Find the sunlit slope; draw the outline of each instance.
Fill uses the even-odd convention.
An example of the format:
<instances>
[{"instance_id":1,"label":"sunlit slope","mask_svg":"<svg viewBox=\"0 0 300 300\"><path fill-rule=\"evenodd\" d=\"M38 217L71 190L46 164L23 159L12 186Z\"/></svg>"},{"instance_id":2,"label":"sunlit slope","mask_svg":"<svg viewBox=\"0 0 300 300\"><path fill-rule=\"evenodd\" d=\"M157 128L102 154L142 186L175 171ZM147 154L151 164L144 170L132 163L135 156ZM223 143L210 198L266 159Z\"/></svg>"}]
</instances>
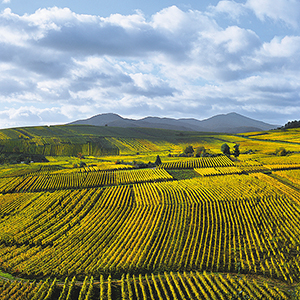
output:
<instances>
[{"instance_id":1,"label":"sunlit slope","mask_svg":"<svg viewBox=\"0 0 300 300\"><path fill-rule=\"evenodd\" d=\"M300 272L299 257L300 234L300 207L293 197L289 196L291 192L278 186L277 181L254 175L232 175L195 178L190 180L151 182L129 185L108 186L100 188L59 190L51 192L17 193L1 195L0 200L0 263L3 270L26 277L47 276L65 277L72 275L82 278L86 275L112 274L115 278L124 273L141 274L152 272L176 271L203 271L244 273L259 274L289 282L299 281Z\"/></svg>"},{"instance_id":2,"label":"sunlit slope","mask_svg":"<svg viewBox=\"0 0 300 300\"><path fill-rule=\"evenodd\" d=\"M82 126L56 126L2 130L0 143L3 149L12 142L16 147L25 146L24 151L50 147L55 155L62 154L54 149L67 149L75 155L83 149L89 155L97 147L95 141L103 140L116 149L117 155L104 156L105 152L98 152L102 157L71 158L66 156L48 157L50 162L12 165L2 164L0 176L0 272L6 272L18 277L36 279L38 282L5 282L0 280L0 299L16 299L25 295L31 299L65 299L64 293L72 293L72 299L227 299L242 297L252 299L289 299L300 279L300 174L299 145L295 141L298 130L284 132L291 135L286 141L278 140L257 139L255 135L245 136L160 130ZM188 145L204 145L211 157L181 157L173 154L179 153ZM220 146L226 142L232 147L237 142L242 153L237 159L221 155ZM134 160L149 158L152 162L158 153L162 159L162 164L156 167L137 169ZM274 155L277 147L286 147L287 156ZM50 146L41 142L51 141ZM84 166L79 167L80 162L86 162ZM88 296L89 289L94 296Z\"/></svg>"},{"instance_id":3,"label":"sunlit slope","mask_svg":"<svg viewBox=\"0 0 300 300\"><path fill-rule=\"evenodd\" d=\"M11 282L6 282L0 279L0 299L27 299L38 299L57 300L66 299L66 295L70 295L69 299L75 300L118 299L125 300L130 299L200 299L251 299L255 300L262 299L275 299L279 300L292 299L288 296L297 292L293 289L289 285L280 283L274 280L267 280L261 277L252 278L245 275L223 274L191 272L166 272L159 274L153 274L137 275L123 274L121 278L117 280L101 275L97 277L90 276L86 276L83 282L77 282L76 277L70 278L66 278L65 282L60 282L55 278L37 282L21 281L16 280Z\"/></svg>"},{"instance_id":4,"label":"sunlit slope","mask_svg":"<svg viewBox=\"0 0 300 300\"><path fill-rule=\"evenodd\" d=\"M295 143L300 145L300 129L298 128L294 128L292 129L280 129L267 131L259 132L247 133L239 134L240 136L244 136L249 138L254 139L265 141L281 141L285 143Z\"/></svg>"},{"instance_id":5,"label":"sunlit slope","mask_svg":"<svg viewBox=\"0 0 300 300\"><path fill-rule=\"evenodd\" d=\"M168 151L175 153L180 153L186 145L190 144L196 147L201 145L215 153L219 153L221 145L225 142L232 146L236 143L239 143L243 152L250 151L262 151L266 153L274 152L277 147L286 147L288 151L298 151L300 131L296 129L288 130L284 132L278 131L271 131L260 133L234 135L199 132L188 132L146 128L123 128L104 126L74 125L62 125L60 126L51 126L29 127L6 129L0 130L0 152L18 153L41 154L47 156L61 156L76 155L80 152L84 155L92 155L96 156L126 154L131 154L151 152Z\"/></svg>"},{"instance_id":6,"label":"sunlit slope","mask_svg":"<svg viewBox=\"0 0 300 300\"><path fill-rule=\"evenodd\" d=\"M184 145L193 144L194 146L201 145L217 150L224 141L224 136L216 133L202 133L175 131L161 129L139 128L125 128L102 126L76 125L63 125L59 126L27 127L0 130L0 146L3 152L22 152L36 154L42 154L47 156L60 155L62 156L75 155L80 152L84 155L102 155L132 154L149 152L170 151L181 152ZM235 138L231 137L228 142Z\"/></svg>"}]
</instances>

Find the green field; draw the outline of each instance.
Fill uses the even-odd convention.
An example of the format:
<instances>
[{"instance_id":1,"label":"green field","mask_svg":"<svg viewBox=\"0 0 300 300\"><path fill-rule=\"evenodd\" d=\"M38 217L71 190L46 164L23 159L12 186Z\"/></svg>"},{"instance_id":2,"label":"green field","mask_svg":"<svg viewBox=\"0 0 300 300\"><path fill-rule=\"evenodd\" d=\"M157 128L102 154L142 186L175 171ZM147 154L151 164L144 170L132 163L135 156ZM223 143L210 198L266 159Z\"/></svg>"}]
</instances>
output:
<instances>
[{"instance_id":1,"label":"green field","mask_svg":"<svg viewBox=\"0 0 300 300\"><path fill-rule=\"evenodd\" d=\"M0 258L0 299L46 299L50 300L91 299L300 299L300 130L295 129L233 135L121 127L69 126L31 127L0 130ZM185 156L181 155L189 144L195 149L201 146L207 151L205 157ZM235 143L239 144L240 154L237 158L223 155L220 148L226 142L232 150ZM154 165L158 154L162 164Z\"/></svg>"}]
</instances>

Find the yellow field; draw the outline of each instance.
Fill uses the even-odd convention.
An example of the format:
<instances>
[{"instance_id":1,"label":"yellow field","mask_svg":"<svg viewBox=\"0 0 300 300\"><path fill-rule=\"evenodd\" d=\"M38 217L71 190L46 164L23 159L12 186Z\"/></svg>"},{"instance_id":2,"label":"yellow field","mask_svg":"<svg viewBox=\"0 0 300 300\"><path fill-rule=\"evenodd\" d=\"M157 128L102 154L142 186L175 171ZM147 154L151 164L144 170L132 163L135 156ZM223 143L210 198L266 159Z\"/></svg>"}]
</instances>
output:
<instances>
[{"instance_id":1,"label":"yellow field","mask_svg":"<svg viewBox=\"0 0 300 300\"><path fill-rule=\"evenodd\" d=\"M143 139L108 137L111 143L120 144L120 155L97 156L87 156L83 159L66 156L49 157L49 163L2 165L0 171L0 299L86 299L290 299L299 293L300 259L300 156L296 142L300 130L291 130L289 139L281 140L280 132L271 132L262 134L204 136L198 142L196 137L180 136L181 142L175 143ZM181 157L174 155L190 144L186 141L193 142L192 147L204 145L212 157ZM238 158L221 155L220 148L225 139L232 148L235 142L239 142L241 154ZM136 169L136 162L154 162L158 154L163 163L156 167ZM1 271L26 280L1 279ZM286 156L278 156L274 154L278 147L284 147L289 151ZM85 166L79 167L80 162L85 162ZM265 136L273 137L271 142Z\"/></svg>"}]
</instances>

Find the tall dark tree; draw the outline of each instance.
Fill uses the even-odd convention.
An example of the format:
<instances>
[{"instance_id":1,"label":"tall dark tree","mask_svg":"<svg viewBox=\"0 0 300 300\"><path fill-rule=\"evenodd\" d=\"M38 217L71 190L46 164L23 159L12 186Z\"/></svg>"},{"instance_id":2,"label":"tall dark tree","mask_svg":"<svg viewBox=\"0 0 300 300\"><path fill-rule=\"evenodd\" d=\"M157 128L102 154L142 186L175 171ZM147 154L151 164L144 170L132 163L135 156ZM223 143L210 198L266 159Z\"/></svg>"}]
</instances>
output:
<instances>
[{"instance_id":1,"label":"tall dark tree","mask_svg":"<svg viewBox=\"0 0 300 300\"><path fill-rule=\"evenodd\" d=\"M232 147L234 148L234 153L233 154L236 159L240 154L239 145L240 144L236 144Z\"/></svg>"},{"instance_id":2,"label":"tall dark tree","mask_svg":"<svg viewBox=\"0 0 300 300\"><path fill-rule=\"evenodd\" d=\"M161 160L158 154L155 161L155 165L158 165L162 164Z\"/></svg>"},{"instance_id":3,"label":"tall dark tree","mask_svg":"<svg viewBox=\"0 0 300 300\"><path fill-rule=\"evenodd\" d=\"M230 156L230 147L225 143L221 146L221 150L224 155Z\"/></svg>"}]
</instances>

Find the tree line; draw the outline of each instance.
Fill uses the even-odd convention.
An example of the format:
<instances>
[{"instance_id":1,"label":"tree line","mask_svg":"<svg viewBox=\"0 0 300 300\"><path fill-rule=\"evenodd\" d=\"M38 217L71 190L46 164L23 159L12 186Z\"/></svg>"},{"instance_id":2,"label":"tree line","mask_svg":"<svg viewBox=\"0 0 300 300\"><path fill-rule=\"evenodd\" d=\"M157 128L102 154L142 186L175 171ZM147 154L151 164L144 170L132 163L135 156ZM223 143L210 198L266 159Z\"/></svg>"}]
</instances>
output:
<instances>
[{"instance_id":1,"label":"tree line","mask_svg":"<svg viewBox=\"0 0 300 300\"><path fill-rule=\"evenodd\" d=\"M280 128L281 129L297 128L300 128L300 119L299 121L295 120L294 121L290 121Z\"/></svg>"}]
</instances>

